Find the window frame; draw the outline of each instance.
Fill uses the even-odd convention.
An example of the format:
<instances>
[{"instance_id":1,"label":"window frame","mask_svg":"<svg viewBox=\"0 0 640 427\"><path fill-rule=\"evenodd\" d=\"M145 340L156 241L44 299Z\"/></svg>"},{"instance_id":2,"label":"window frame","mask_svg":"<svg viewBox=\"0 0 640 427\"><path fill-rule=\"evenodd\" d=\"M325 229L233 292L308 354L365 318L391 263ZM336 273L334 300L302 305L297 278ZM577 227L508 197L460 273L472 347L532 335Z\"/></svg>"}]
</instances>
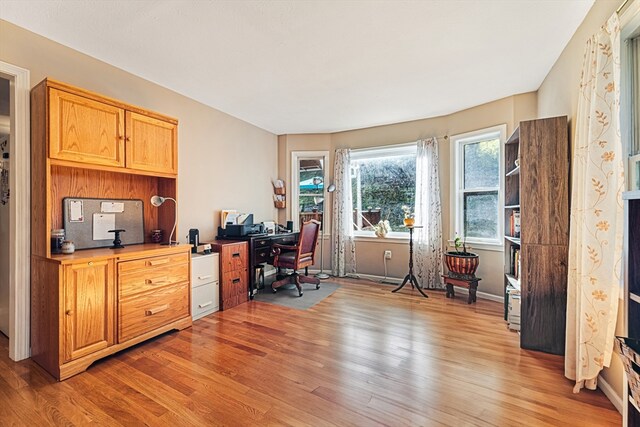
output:
<instances>
[{"instance_id":1,"label":"window frame","mask_svg":"<svg viewBox=\"0 0 640 427\"><path fill-rule=\"evenodd\" d=\"M417 140L416 142L366 148L356 149L352 149L350 157L350 162L353 162L354 160L377 159L394 156L409 155L417 156ZM405 233L396 231L392 231L386 234L386 239L404 239L408 240L409 238L408 233ZM366 231L354 230L353 232L355 238L376 238L374 231ZM352 193L352 200L355 205L356 202L356 195Z\"/></svg>"},{"instance_id":2,"label":"window frame","mask_svg":"<svg viewBox=\"0 0 640 427\"><path fill-rule=\"evenodd\" d=\"M465 192L492 191L498 190L497 235L495 239L481 238L467 238L466 243L477 249L500 251L504 249L504 161L504 145L506 141L506 124L495 126L461 134L451 136L450 140L451 170L450 175L451 187L450 210L450 243L455 239L456 231L463 237L464 211L464 196ZM464 190L464 146L495 138L499 138L499 178L498 187L481 187Z\"/></svg>"},{"instance_id":3,"label":"window frame","mask_svg":"<svg viewBox=\"0 0 640 427\"><path fill-rule=\"evenodd\" d=\"M631 60L633 56L631 52L632 48L629 42L632 39L640 37L640 5L636 2L621 13L620 53L621 57L621 84L620 127L624 153L627 160L624 165L627 178L627 190L640 190L640 153L633 153L635 133L639 126L636 122L638 115L637 109L640 103L635 97L640 92L640 88L635 87L633 78L634 66Z\"/></svg>"}]
</instances>

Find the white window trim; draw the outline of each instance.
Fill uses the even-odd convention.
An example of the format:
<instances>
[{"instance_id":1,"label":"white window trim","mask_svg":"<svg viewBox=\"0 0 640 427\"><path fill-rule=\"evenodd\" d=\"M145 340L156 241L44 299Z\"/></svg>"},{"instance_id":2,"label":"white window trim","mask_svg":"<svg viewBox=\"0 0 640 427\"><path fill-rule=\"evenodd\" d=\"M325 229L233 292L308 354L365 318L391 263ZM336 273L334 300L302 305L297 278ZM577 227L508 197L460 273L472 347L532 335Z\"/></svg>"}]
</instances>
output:
<instances>
[{"instance_id":1,"label":"white window trim","mask_svg":"<svg viewBox=\"0 0 640 427\"><path fill-rule=\"evenodd\" d=\"M355 149L351 151L350 161L368 159L374 159L392 156L409 155L417 155L417 142L408 143L391 145L367 148ZM354 230L354 236L357 240L361 240L365 241L369 238L384 240L377 237L373 231L364 231ZM409 237L407 233L392 231L386 234L386 239L408 241ZM352 194L352 199L355 203L356 196Z\"/></svg>"},{"instance_id":2,"label":"white window trim","mask_svg":"<svg viewBox=\"0 0 640 427\"><path fill-rule=\"evenodd\" d=\"M633 113L633 107L634 101L630 90L631 84L631 74L632 68L630 63L629 52L630 47L627 42L629 39L640 36L640 1L630 3L628 7L620 15L620 21L621 31L620 35L621 67L621 87L627 89L621 91L620 121L622 141L624 150L628 156L628 160L625 164L625 174L628 178L627 189L632 190L637 189L636 184L640 179L637 175L637 163L640 162L640 154L630 155L631 151L633 134L632 127L634 122Z\"/></svg>"},{"instance_id":3,"label":"white window trim","mask_svg":"<svg viewBox=\"0 0 640 427\"><path fill-rule=\"evenodd\" d=\"M460 209L463 205L463 167L461 154L461 147L466 144L497 137L500 139L499 165L498 216L498 235L496 239L488 239L468 238L466 242L478 249L500 251L504 250L504 208L503 204L504 186L504 145L506 141L506 123L488 128L451 136L450 141L450 150L451 166L450 173L451 187L450 210L450 239L454 239L457 230L462 230L462 213Z\"/></svg>"},{"instance_id":4,"label":"white window trim","mask_svg":"<svg viewBox=\"0 0 640 427\"><path fill-rule=\"evenodd\" d=\"M291 180L291 190L290 217L294 225L294 230L299 230L301 225L299 222L299 178L300 174L299 165L299 160L309 160L322 159L323 169L323 195L325 202L328 201L328 193L326 193L327 179L327 170L329 158L329 151L291 151L291 169L292 173ZM330 224L327 220L331 213L327 211L328 203L323 203L323 223ZM325 235L329 234L330 230L323 226Z\"/></svg>"}]
</instances>

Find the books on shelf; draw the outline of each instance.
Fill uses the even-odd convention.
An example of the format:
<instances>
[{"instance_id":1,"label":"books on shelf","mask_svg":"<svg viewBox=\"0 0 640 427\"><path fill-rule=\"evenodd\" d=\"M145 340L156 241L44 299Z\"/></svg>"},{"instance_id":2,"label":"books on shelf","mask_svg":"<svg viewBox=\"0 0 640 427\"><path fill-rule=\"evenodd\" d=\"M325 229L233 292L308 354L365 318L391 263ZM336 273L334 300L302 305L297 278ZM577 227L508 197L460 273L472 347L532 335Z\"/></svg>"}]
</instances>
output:
<instances>
[{"instance_id":1,"label":"books on shelf","mask_svg":"<svg viewBox=\"0 0 640 427\"><path fill-rule=\"evenodd\" d=\"M510 259L509 272L516 280L520 280L520 248L515 246L510 246Z\"/></svg>"},{"instance_id":2,"label":"books on shelf","mask_svg":"<svg viewBox=\"0 0 640 427\"><path fill-rule=\"evenodd\" d=\"M510 232L509 234L511 237L520 238L520 213L518 210L514 210L511 214L510 219Z\"/></svg>"}]
</instances>

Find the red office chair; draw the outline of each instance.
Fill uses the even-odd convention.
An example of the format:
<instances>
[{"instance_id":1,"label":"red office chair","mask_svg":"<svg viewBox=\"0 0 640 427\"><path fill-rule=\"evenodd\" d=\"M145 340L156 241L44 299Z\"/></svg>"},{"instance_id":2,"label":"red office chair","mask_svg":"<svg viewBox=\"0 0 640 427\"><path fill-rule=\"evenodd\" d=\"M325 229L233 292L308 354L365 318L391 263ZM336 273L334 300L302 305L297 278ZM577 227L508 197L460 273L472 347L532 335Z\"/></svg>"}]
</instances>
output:
<instances>
[{"instance_id":1,"label":"red office chair","mask_svg":"<svg viewBox=\"0 0 640 427\"><path fill-rule=\"evenodd\" d=\"M276 244L272 245L272 250L275 256L273 263L274 267L293 269L293 274L272 283L272 287L274 294L277 290L277 288L285 284L294 283L299 292L299 296L303 295L301 283L311 283L316 285L316 289L319 289L320 280L314 277L308 277L308 266L313 265L315 253L320 227L320 222L313 220L303 223L299 235L299 239L296 245L284 245ZM305 268L305 276L298 274L296 270Z\"/></svg>"}]
</instances>

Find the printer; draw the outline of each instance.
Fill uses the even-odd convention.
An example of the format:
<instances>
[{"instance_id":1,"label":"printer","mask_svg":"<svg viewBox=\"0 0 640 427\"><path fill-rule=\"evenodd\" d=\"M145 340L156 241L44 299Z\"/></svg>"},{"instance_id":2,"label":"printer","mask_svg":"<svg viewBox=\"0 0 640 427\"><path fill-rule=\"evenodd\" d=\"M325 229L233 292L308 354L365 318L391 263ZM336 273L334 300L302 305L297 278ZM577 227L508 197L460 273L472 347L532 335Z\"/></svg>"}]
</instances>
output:
<instances>
[{"instance_id":1,"label":"printer","mask_svg":"<svg viewBox=\"0 0 640 427\"><path fill-rule=\"evenodd\" d=\"M237 219L239 223L235 224L231 223L227 223L224 227L220 226L218 228L218 236L231 237L239 237L249 235L261 234L264 233L262 224L253 224L253 214L247 214L247 215Z\"/></svg>"}]
</instances>

